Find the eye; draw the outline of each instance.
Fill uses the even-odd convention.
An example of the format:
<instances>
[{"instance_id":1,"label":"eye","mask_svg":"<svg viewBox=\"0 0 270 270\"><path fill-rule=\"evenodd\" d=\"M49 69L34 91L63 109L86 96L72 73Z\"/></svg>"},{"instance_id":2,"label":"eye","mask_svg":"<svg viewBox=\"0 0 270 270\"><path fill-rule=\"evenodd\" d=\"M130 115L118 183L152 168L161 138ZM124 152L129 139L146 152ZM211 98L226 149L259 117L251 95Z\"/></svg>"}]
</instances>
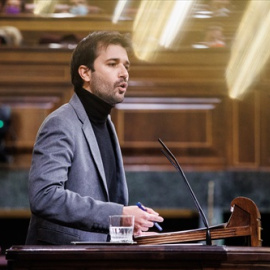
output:
<instances>
[{"instance_id":1,"label":"eye","mask_svg":"<svg viewBox=\"0 0 270 270\"><path fill-rule=\"evenodd\" d=\"M115 62L110 62L109 61L108 66L114 67L118 64Z\"/></svg>"}]
</instances>

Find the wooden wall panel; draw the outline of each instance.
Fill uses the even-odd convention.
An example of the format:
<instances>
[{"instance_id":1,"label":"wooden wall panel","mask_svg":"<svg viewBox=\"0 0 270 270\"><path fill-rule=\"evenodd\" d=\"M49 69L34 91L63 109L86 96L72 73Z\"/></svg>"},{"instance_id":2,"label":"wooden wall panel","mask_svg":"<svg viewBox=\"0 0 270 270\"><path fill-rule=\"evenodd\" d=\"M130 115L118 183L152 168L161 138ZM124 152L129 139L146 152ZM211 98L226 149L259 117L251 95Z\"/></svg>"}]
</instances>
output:
<instances>
[{"instance_id":1,"label":"wooden wall panel","mask_svg":"<svg viewBox=\"0 0 270 270\"><path fill-rule=\"evenodd\" d=\"M3 82L9 82L15 79L17 83L18 82L34 82L32 83L39 82L52 82L56 83L70 80L69 72L69 68L65 66L57 65L56 66L50 65L24 64L22 70L22 67L18 65L0 65L0 80Z\"/></svg>"},{"instance_id":2,"label":"wooden wall panel","mask_svg":"<svg viewBox=\"0 0 270 270\"><path fill-rule=\"evenodd\" d=\"M153 82L158 81L162 81L179 82L188 82L192 81L193 83L205 81L224 81L224 68L222 67L205 66L200 64L197 66L181 66L183 65L175 66L173 65L169 67L165 65L160 66L158 63L157 65L147 66L147 64L144 68L144 74L141 70L141 66L134 66L136 67L131 66L131 70L130 75L132 79L134 77L143 79L150 78ZM159 76L156 75L159 74Z\"/></svg>"},{"instance_id":3,"label":"wooden wall panel","mask_svg":"<svg viewBox=\"0 0 270 270\"><path fill-rule=\"evenodd\" d=\"M14 147L18 149L22 149L31 151L34 144L37 132L41 124L47 115L51 112L56 109L59 102L59 97L43 97L29 98L21 96L22 97L6 98L0 98L1 103L10 106L11 110L11 127L8 136L6 144L10 147Z\"/></svg>"},{"instance_id":4,"label":"wooden wall panel","mask_svg":"<svg viewBox=\"0 0 270 270\"><path fill-rule=\"evenodd\" d=\"M200 98L187 97L183 98L127 98L124 103L116 105L116 127L124 154L129 156L129 160L133 158L130 149L143 150L145 157L149 155L149 162L157 162L151 158L156 154L156 158L160 157L158 138L160 138L165 142L167 146L173 149L176 155L180 156L184 163L189 163L192 159L197 158L201 164L207 163L211 160L212 165L217 166L223 165L226 158L226 154L224 141L226 141L226 122L222 125L219 124L220 117L224 117L224 103L222 99L218 98ZM136 157L136 153L133 157Z\"/></svg>"},{"instance_id":5,"label":"wooden wall panel","mask_svg":"<svg viewBox=\"0 0 270 270\"><path fill-rule=\"evenodd\" d=\"M138 111L130 110L123 112L121 116L122 119L123 131L120 136L123 147L128 147L133 145L136 147L148 147L155 146L157 138L161 137L175 147L180 147L184 145L186 147L206 147L210 145L212 141L211 136L211 130L209 130L211 126L211 113L205 111L180 109L157 110L147 110L146 108ZM194 133L194 127L198 129Z\"/></svg>"},{"instance_id":6,"label":"wooden wall panel","mask_svg":"<svg viewBox=\"0 0 270 270\"><path fill-rule=\"evenodd\" d=\"M234 132L233 137L233 161L235 165L242 167L257 168L259 164L259 134L260 121L259 112L259 102L258 95L253 91L243 98L243 100L234 102L233 119L233 128Z\"/></svg>"},{"instance_id":7,"label":"wooden wall panel","mask_svg":"<svg viewBox=\"0 0 270 270\"><path fill-rule=\"evenodd\" d=\"M93 31L99 30L103 31L107 30L128 32L132 31L132 25L133 23L130 19L122 23L115 24L111 22L111 16L102 14L92 14L88 16L68 17L60 18L41 16L34 16L31 14L24 14L17 16L6 16L3 14L1 14L0 26L13 26L19 29L25 39L25 43L29 45L34 45L38 44L40 39L44 36L44 34L56 35L60 37L64 35L76 34L78 36L83 37Z\"/></svg>"},{"instance_id":8,"label":"wooden wall panel","mask_svg":"<svg viewBox=\"0 0 270 270\"><path fill-rule=\"evenodd\" d=\"M68 63L70 58L71 50L48 50L47 48L43 50L36 49L22 48L18 49L14 48L1 48L0 55L1 60L0 67L0 104L10 105L12 115L10 131L7 137L6 145L11 151L16 164L24 164L27 159L26 167L28 166L38 128L48 114L70 99L73 92L72 87L70 82L69 67Z\"/></svg>"},{"instance_id":9,"label":"wooden wall panel","mask_svg":"<svg viewBox=\"0 0 270 270\"><path fill-rule=\"evenodd\" d=\"M270 96L269 89L266 89L266 91L262 91L260 97L260 135L261 133L260 142L261 142L260 147L260 156L261 160L260 161L263 168L270 168L270 105L269 107L270 101Z\"/></svg>"},{"instance_id":10,"label":"wooden wall panel","mask_svg":"<svg viewBox=\"0 0 270 270\"><path fill-rule=\"evenodd\" d=\"M241 101L231 100L228 96L224 73L229 55L229 50L199 50L187 49L176 52L161 52L159 60L151 64L132 59L132 66L130 74L129 88L124 102L117 105L112 114L119 137L126 165L136 167L146 166L150 168L170 165L161 153L157 139L160 137L173 151L179 160L187 167L204 169L245 168L255 169L270 166L269 155L269 104L267 72L260 77L256 83L256 88L250 89L250 94ZM18 135L16 147L16 152L28 149L29 156L37 129L47 114L69 100L73 92L69 76L69 63L72 51L68 49L51 50L47 48L26 49L0 48L0 103L12 103L14 116L13 122L16 126ZM50 100L51 108L43 107Z\"/></svg>"}]
</instances>

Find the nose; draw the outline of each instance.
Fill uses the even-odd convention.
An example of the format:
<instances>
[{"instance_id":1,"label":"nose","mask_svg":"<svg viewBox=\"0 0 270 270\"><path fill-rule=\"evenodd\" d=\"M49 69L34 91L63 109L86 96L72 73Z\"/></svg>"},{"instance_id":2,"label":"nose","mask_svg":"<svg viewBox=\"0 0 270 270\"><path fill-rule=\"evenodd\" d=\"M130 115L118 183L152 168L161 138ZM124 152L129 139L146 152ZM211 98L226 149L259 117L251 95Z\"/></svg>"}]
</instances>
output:
<instances>
[{"instance_id":1,"label":"nose","mask_svg":"<svg viewBox=\"0 0 270 270\"><path fill-rule=\"evenodd\" d=\"M121 68L119 73L119 77L124 78L125 81L128 81L129 75L129 73L127 69L124 65L121 65Z\"/></svg>"}]
</instances>

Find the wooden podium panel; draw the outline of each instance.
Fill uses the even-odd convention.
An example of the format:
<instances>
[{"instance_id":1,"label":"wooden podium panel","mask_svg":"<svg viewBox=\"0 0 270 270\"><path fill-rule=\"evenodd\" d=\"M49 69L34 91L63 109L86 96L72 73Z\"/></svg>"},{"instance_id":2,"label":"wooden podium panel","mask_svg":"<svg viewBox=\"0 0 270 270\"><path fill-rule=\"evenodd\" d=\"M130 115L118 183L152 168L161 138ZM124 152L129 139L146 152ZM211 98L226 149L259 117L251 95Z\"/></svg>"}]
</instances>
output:
<instances>
[{"instance_id":1,"label":"wooden podium panel","mask_svg":"<svg viewBox=\"0 0 270 270\"><path fill-rule=\"evenodd\" d=\"M6 257L8 261L8 269L20 270L33 269L38 270L67 269L100 269L128 269L132 270L139 269L201 269L207 270L222 269L231 270L236 269L240 270L255 269L270 269L270 248L262 247L239 247L217 246L193 245L161 245L143 246L135 244L131 245L112 245L108 244L96 245L44 246L14 246L6 251Z\"/></svg>"}]
</instances>

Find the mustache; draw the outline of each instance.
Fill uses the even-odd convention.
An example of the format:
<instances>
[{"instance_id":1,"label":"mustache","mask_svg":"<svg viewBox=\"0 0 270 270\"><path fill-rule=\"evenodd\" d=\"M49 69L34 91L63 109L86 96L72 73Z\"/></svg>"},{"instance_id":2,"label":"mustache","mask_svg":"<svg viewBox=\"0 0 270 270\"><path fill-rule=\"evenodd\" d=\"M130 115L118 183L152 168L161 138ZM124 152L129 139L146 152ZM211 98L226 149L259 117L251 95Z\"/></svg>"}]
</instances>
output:
<instances>
[{"instance_id":1,"label":"mustache","mask_svg":"<svg viewBox=\"0 0 270 270\"><path fill-rule=\"evenodd\" d=\"M128 77L124 78L122 78L118 81L121 83L122 82L128 82Z\"/></svg>"}]
</instances>

